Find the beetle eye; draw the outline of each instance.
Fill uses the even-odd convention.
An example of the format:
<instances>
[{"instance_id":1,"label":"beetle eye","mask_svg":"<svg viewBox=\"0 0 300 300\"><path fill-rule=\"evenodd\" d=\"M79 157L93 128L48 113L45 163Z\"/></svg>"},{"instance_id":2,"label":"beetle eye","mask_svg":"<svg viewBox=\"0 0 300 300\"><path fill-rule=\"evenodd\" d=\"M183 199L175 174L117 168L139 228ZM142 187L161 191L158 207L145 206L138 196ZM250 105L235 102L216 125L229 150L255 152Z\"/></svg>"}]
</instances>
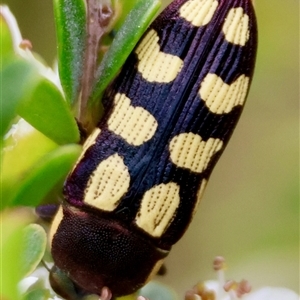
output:
<instances>
[{"instance_id":1,"label":"beetle eye","mask_svg":"<svg viewBox=\"0 0 300 300\"><path fill-rule=\"evenodd\" d=\"M80 299L81 294L78 290L78 289L73 282L67 275L67 274L54 265L51 269L49 275L49 280L52 288L56 293L62 297L67 300L71 300Z\"/></svg>"},{"instance_id":2,"label":"beetle eye","mask_svg":"<svg viewBox=\"0 0 300 300\"><path fill-rule=\"evenodd\" d=\"M35 208L35 212L38 216L38 217L47 222L52 222L59 208L59 205L57 204L46 204L42 205L39 205L39 206Z\"/></svg>"}]
</instances>

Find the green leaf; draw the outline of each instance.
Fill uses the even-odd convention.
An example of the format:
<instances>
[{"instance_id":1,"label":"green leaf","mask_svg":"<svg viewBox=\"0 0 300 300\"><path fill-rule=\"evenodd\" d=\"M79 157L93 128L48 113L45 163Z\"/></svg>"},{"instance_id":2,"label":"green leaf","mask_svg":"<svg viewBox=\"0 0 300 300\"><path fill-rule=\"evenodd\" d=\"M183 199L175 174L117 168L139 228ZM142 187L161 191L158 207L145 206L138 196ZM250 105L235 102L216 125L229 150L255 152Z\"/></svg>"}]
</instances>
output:
<instances>
[{"instance_id":1,"label":"green leaf","mask_svg":"<svg viewBox=\"0 0 300 300\"><path fill-rule=\"evenodd\" d=\"M82 150L81 146L75 145L66 145L56 149L46 155L33 167L19 187L12 201L13 204L18 205L23 205L34 206L38 205L51 189L60 181L65 177L66 177L71 168L74 164Z\"/></svg>"},{"instance_id":2,"label":"green leaf","mask_svg":"<svg viewBox=\"0 0 300 300\"><path fill-rule=\"evenodd\" d=\"M141 0L136 5L132 11L128 15L122 28L117 33L109 50L105 55L97 72L98 76L96 84L91 98L93 102L97 101L101 96L103 92L111 81L112 81L124 63L126 59L149 25L161 4L160 0L149 1L147 0Z\"/></svg>"},{"instance_id":3,"label":"green leaf","mask_svg":"<svg viewBox=\"0 0 300 300\"><path fill-rule=\"evenodd\" d=\"M4 142L3 157L0 181L1 186L2 198L0 204L1 207L7 207L11 202L13 196L16 192L23 181L31 171L32 167L48 153L58 147L58 145L41 133L32 127L25 121L21 119L14 125L9 137L6 138Z\"/></svg>"},{"instance_id":4,"label":"green leaf","mask_svg":"<svg viewBox=\"0 0 300 300\"><path fill-rule=\"evenodd\" d=\"M5 58L3 57L14 53L13 44L13 40L7 23L0 11L0 17L1 39L1 59Z\"/></svg>"},{"instance_id":5,"label":"green leaf","mask_svg":"<svg viewBox=\"0 0 300 300\"><path fill-rule=\"evenodd\" d=\"M10 299L19 300L20 296L18 288L18 284L22 278L21 265L22 267L22 257L21 253L23 249L23 231L25 224L29 222L29 218L24 210L16 210L18 211L11 212L5 211L7 212L1 214L1 241L0 245L1 259L1 299Z\"/></svg>"},{"instance_id":6,"label":"green leaf","mask_svg":"<svg viewBox=\"0 0 300 300\"><path fill-rule=\"evenodd\" d=\"M51 297L50 292L48 289L35 289L28 292L24 295L23 300L47 300Z\"/></svg>"},{"instance_id":7,"label":"green leaf","mask_svg":"<svg viewBox=\"0 0 300 300\"><path fill-rule=\"evenodd\" d=\"M54 11L55 17L58 52L58 63L61 82L68 102L72 105L76 101L80 90L80 83L83 67L83 57L85 45L86 29L86 11L84 1L80 0L54 0Z\"/></svg>"},{"instance_id":8,"label":"green leaf","mask_svg":"<svg viewBox=\"0 0 300 300\"><path fill-rule=\"evenodd\" d=\"M32 125L57 143L61 144L79 142L80 136L76 122L70 110L61 93L55 85L47 79L39 74L35 66L24 60L19 59L15 57L9 57L5 63L0 73L0 81L2 94L0 99L1 109L0 137L2 141L4 135L7 131L12 121L18 113Z\"/></svg>"},{"instance_id":9,"label":"green leaf","mask_svg":"<svg viewBox=\"0 0 300 300\"><path fill-rule=\"evenodd\" d=\"M21 116L34 127L51 139L60 144L75 143L79 141L80 137L77 125L68 105L64 99L62 94L54 84L41 76L35 81L35 86L30 96L22 99L18 108L19 115Z\"/></svg>"},{"instance_id":10,"label":"green leaf","mask_svg":"<svg viewBox=\"0 0 300 300\"><path fill-rule=\"evenodd\" d=\"M137 299L137 295L136 294L132 294L130 295L125 296L121 297L118 297L117 300L136 300Z\"/></svg>"},{"instance_id":11,"label":"green leaf","mask_svg":"<svg viewBox=\"0 0 300 300\"><path fill-rule=\"evenodd\" d=\"M14 59L11 57L6 57L7 60L0 72L0 87L1 91L0 104L1 109L0 114L0 137L2 141L4 135L7 131L10 125L12 120L16 115L16 108L19 103L23 97L29 96L31 89L34 72L34 67L27 62L19 59Z\"/></svg>"},{"instance_id":12,"label":"green leaf","mask_svg":"<svg viewBox=\"0 0 300 300\"><path fill-rule=\"evenodd\" d=\"M40 262L43 257L46 248L47 240L47 236L45 230L40 225L36 224L30 224L24 228L23 237L22 258L23 259L22 264L22 268L21 272L24 277L32 273L36 268Z\"/></svg>"},{"instance_id":13,"label":"green leaf","mask_svg":"<svg viewBox=\"0 0 300 300\"><path fill-rule=\"evenodd\" d=\"M141 0L129 0L125 1L115 0L113 2L113 6L115 10L117 13L118 17L115 24L114 25L114 30L118 31L123 25L126 18L130 12Z\"/></svg>"}]
</instances>

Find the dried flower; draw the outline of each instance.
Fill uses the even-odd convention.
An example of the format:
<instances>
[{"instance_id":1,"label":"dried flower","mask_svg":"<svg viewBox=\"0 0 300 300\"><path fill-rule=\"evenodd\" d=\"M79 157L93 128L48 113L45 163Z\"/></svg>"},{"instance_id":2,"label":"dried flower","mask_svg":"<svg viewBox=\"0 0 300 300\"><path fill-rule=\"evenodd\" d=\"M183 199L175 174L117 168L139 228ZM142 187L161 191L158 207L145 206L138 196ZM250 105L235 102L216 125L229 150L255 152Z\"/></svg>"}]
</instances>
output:
<instances>
[{"instance_id":1,"label":"dried flower","mask_svg":"<svg viewBox=\"0 0 300 300\"><path fill-rule=\"evenodd\" d=\"M253 300L300 300L299 295L289 289L283 288L264 287L254 292L251 292L251 287L248 281L243 279L239 282L232 280L225 281L225 267L226 269L225 260L223 257L216 257L213 263L213 267L217 274L218 280L216 281L212 280L208 281L200 282L194 286L192 290L188 291L185 296L185 300L238 300L236 299Z\"/></svg>"}]
</instances>

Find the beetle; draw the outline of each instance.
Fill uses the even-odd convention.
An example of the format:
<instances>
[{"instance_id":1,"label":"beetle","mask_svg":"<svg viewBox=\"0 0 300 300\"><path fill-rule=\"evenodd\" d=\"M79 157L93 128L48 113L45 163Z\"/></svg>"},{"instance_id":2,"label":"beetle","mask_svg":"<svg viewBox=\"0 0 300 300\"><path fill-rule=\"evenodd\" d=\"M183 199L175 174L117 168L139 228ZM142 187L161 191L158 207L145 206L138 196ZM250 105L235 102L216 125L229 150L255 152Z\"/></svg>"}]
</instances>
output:
<instances>
[{"instance_id":1,"label":"beetle","mask_svg":"<svg viewBox=\"0 0 300 300\"><path fill-rule=\"evenodd\" d=\"M174 244L182 237L193 217L212 170L226 146L243 108L253 74L257 44L257 33L256 18L251 0L175 0L164 10L150 26L127 60L119 74L104 94L103 101L105 113L99 124L83 145L83 152L66 180L64 187L64 199L54 219L50 233L51 250L55 265L63 273L83 292L101 295L106 287L114 297L125 295L135 292L155 275Z\"/></svg>"}]
</instances>

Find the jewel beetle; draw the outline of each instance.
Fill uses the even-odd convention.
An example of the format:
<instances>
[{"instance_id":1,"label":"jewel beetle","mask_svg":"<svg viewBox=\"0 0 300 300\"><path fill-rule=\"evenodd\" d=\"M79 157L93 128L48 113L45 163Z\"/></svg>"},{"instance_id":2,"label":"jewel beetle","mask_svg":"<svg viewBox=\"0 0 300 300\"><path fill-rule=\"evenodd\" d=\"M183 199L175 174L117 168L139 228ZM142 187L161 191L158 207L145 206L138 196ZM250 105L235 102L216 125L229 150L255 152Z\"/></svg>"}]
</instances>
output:
<instances>
[{"instance_id":1,"label":"jewel beetle","mask_svg":"<svg viewBox=\"0 0 300 300\"><path fill-rule=\"evenodd\" d=\"M97 127L85 142L82 154L64 184L64 199L54 219L50 232L51 250L55 265L62 272L82 291L101 295L104 287L115 297L133 293L147 282L158 270L174 244L182 237L193 217L212 170L224 149L241 114L253 74L257 44L257 26L252 0L175 0L161 13L148 29L127 60L119 74L104 94L103 101L105 113Z\"/></svg>"}]
</instances>

